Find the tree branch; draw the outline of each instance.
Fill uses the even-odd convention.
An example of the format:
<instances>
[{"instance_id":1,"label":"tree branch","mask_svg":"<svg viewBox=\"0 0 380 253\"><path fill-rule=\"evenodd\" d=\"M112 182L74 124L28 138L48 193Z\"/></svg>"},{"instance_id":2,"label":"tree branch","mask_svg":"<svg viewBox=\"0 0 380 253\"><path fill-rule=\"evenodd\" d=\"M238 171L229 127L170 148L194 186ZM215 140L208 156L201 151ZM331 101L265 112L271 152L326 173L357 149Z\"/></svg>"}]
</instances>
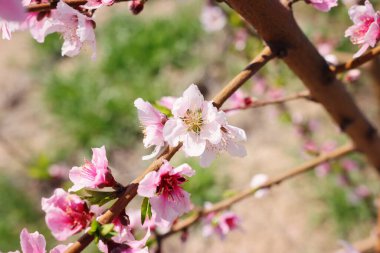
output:
<instances>
[{"instance_id":1,"label":"tree branch","mask_svg":"<svg viewBox=\"0 0 380 253\"><path fill-rule=\"evenodd\" d=\"M356 104L340 80L335 77L335 73L331 71L327 63L317 50L306 37L297 24L290 9L278 0L228 0L228 4L252 25L266 42L274 53L283 56L283 60L288 66L303 82L305 86L309 89L311 96L317 100L326 110L339 127L351 138L358 149L365 154L368 159L380 174L380 138L375 127L371 124L363 113Z\"/></svg>"},{"instance_id":2,"label":"tree branch","mask_svg":"<svg viewBox=\"0 0 380 253\"><path fill-rule=\"evenodd\" d=\"M239 202L249 197L255 193L259 190L264 189L268 189L296 176L300 175L313 169L318 165L327 161L339 158L352 152L356 149L354 147L352 144L348 144L326 154L322 154L315 158L298 166L291 169L284 173L269 180L264 184L258 187L254 188L249 188L240 192L229 198L221 201L215 204L209 209L201 209L195 210L193 215L173 225L172 229L168 232L160 236L160 240L181 231L191 226L197 222L202 216L215 212L221 211L229 208L234 204Z\"/></svg>"},{"instance_id":3,"label":"tree branch","mask_svg":"<svg viewBox=\"0 0 380 253\"><path fill-rule=\"evenodd\" d=\"M129 203L137 194L138 183L145 177L145 175L152 171L158 170L163 163L164 160L170 160L181 147L181 143L178 147L173 148L171 147L164 151L162 155L157 159L138 177L129 184L122 195L113 205L113 206L97 219L102 224L111 223L126 207ZM267 46L250 64L231 81L215 96L213 100L216 107L220 108L225 101L252 76L256 73L268 62L275 57L270 50ZM76 242L66 249L65 253L76 253L80 252L90 244L94 238L90 234L86 233Z\"/></svg>"},{"instance_id":4,"label":"tree branch","mask_svg":"<svg viewBox=\"0 0 380 253\"><path fill-rule=\"evenodd\" d=\"M87 3L87 0L59 0L57 1L52 1L48 3L45 3L31 4L26 7L26 11L29 12L37 12L48 11L56 8L58 2L61 1L65 2L67 4L72 7L78 7ZM123 2L132 1L130 0L115 0L115 3L119 2Z\"/></svg>"},{"instance_id":5,"label":"tree branch","mask_svg":"<svg viewBox=\"0 0 380 253\"><path fill-rule=\"evenodd\" d=\"M371 49L359 57L351 59L345 63L340 64L336 66L330 66L330 70L335 73L341 73L358 67L368 62L376 57L376 56L380 54L380 45L376 47Z\"/></svg>"},{"instance_id":6,"label":"tree branch","mask_svg":"<svg viewBox=\"0 0 380 253\"><path fill-rule=\"evenodd\" d=\"M245 106L235 107L231 108L223 109L224 112L228 112L242 110L247 110L247 109L263 107L269 105L280 104L285 103L291 101L302 99L307 99L312 100L308 91L304 91L294 94L280 98L274 99L264 100L260 100L254 101L250 104Z\"/></svg>"}]
</instances>

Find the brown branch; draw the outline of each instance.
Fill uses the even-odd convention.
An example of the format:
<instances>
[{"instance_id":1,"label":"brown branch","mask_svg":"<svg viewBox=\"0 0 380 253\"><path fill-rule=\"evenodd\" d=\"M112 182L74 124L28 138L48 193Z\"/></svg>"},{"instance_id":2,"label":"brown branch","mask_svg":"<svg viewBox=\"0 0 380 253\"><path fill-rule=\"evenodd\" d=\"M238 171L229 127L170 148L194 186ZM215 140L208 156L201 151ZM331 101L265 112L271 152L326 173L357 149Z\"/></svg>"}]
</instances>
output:
<instances>
[{"instance_id":1,"label":"brown branch","mask_svg":"<svg viewBox=\"0 0 380 253\"><path fill-rule=\"evenodd\" d=\"M258 187L254 188L249 188L240 192L229 198L221 201L215 204L209 209L205 209L195 210L193 215L173 225L170 231L160 236L160 239L162 239L188 228L197 222L202 216L215 212L221 211L229 208L234 204L243 200L257 192L259 190L264 189L268 189L296 176L300 175L311 170L320 164L341 157L350 153L356 150L352 144L347 144L329 153L319 155L319 156L311 160L291 169L284 173L269 180L264 184Z\"/></svg>"},{"instance_id":2,"label":"brown branch","mask_svg":"<svg viewBox=\"0 0 380 253\"><path fill-rule=\"evenodd\" d=\"M224 112L228 112L242 110L247 110L247 109L263 107L268 105L281 104L291 101L302 99L307 99L311 100L312 99L308 91L304 91L294 94L280 98L267 100L258 100L254 101L250 104L249 105L231 108L223 109Z\"/></svg>"},{"instance_id":3,"label":"brown branch","mask_svg":"<svg viewBox=\"0 0 380 253\"><path fill-rule=\"evenodd\" d=\"M27 12L37 12L48 11L56 8L57 4L60 1L53 1L49 3L45 3L31 4L26 7ZM70 6L76 8L74 7L78 7L87 3L87 0L61 0ZM130 1L132 0L115 0L115 2L123 2Z\"/></svg>"},{"instance_id":4,"label":"brown branch","mask_svg":"<svg viewBox=\"0 0 380 253\"><path fill-rule=\"evenodd\" d=\"M137 194L138 183L144 178L146 174L152 171L158 170L163 163L163 160L170 160L180 148L181 144L177 147L173 148L169 148L157 159L138 177L129 184L120 198L115 202L111 208L98 218L98 221L102 224L111 223L126 207L129 203ZM219 108L226 100L230 96L239 88L251 77L261 69L267 62L275 57L267 46L252 62L220 91L213 99L215 105ZM65 253L75 253L80 252L90 244L94 238L90 235L86 233L76 242L66 249Z\"/></svg>"},{"instance_id":5,"label":"brown branch","mask_svg":"<svg viewBox=\"0 0 380 253\"><path fill-rule=\"evenodd\" d=\"M292 11L278 0L228 0L228 4L252 25L275 53L282 56L284 61L288 66L301 80L309 90L312 97L316 99L326 110L339 127L351 138L354 144L359 150L365 154L368 159L380 174L380 138L375 127L371 124L363 113L359 108L340 80L335 77L335 73L331 71L325 59L319 54L317 50L307 38L295 21Z\"/></svg>"},{"instance_id":6,"label":"brown branch","mask_svg":"<svg viewBox=\"0 0 380 253\"><path fill-rule=\"evenodd\" d=\"M358 67L368 62L373 59L378 55L380 54L380 46L378 46L374 48L369 50L359 57L355 58L352 59L342 64L340 64L336 66L330 65L330 70L335 73L339 73L347 71Z\"/></svg>"}]
</instances>

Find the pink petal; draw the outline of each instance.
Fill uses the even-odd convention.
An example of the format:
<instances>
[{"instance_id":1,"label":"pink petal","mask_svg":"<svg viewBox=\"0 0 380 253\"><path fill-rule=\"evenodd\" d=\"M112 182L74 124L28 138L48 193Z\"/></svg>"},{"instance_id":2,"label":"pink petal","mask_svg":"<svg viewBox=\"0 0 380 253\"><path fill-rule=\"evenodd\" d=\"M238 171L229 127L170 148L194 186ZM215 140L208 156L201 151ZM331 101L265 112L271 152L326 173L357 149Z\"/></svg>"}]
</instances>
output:
<instances>
[{"instance_id":1,"label":"pink petal","mask_svg":"<svg viewBox=\"0 0 380 253\"><path fill-rule=\"evenodd\" d=\"M139 184L138 189L137 191L140 196L147 197L154 197L155 195L158 182L157 181L157 172L153 171L151 172L150 172L143 178Z\"/></svg>"},{"instance_id":2,"label":"pink petal","mask_svg":"<svg viewBox=\"0 0 380 253\"><path fill-rule=\"evenodd\" d=\"M29 233L27 229L24 228L21 233L20 235L20 239L21 247L23 253L45 253L46 251L46 242L44 236L38 233L39 232Z\"/></svg>"}]
</instances>

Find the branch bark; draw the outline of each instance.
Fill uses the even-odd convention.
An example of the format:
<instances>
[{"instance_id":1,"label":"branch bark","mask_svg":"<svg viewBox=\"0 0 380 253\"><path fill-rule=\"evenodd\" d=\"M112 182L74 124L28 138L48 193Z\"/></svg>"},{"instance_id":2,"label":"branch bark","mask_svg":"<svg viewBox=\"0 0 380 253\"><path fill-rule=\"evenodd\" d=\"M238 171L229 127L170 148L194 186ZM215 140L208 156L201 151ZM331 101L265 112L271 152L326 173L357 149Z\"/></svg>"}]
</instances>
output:
<instances>
[{"instance_id":1,"label":"branch bark","mask_svg":"<svg viewBox=\"0 0 380 253\"><path fill-rule=\"evenodd\" d=\"M283 56L284 61L293 72L302 80L304 84L310 91L311 96L321 103L326 110L339 127L351 138L358 149L363 152L380 174L380 139L376 129L367 119L363 113L356 104L341 82L335 76L324 59L300 29L295 20L291 11L286 4L282 4L279 0L227 0L229 5L253 26L275 54Z\"/></svg>"}]
</instances>

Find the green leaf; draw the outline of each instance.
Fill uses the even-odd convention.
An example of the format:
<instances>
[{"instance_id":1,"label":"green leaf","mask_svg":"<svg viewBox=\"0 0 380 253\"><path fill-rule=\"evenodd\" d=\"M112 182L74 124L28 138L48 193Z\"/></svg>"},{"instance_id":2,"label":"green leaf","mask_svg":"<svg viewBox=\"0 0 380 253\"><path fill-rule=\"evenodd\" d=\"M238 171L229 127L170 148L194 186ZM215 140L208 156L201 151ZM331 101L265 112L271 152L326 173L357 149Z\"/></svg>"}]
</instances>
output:
<instances>
[{"instance_id":1,"label":"green leaf","mask_svg":"<svg viewBox=\"0 0 380 253\"><path fill-rule=\"evenodd\" d=\"M100 235L104 237L108 235L109 233L113 232L114 224L110 223L111 224L106 224L101 226L100 231Z\"/></svg>"},{"instance_id":2,"label":"green leaf","mask_svg":"<svg viewBox=\"0 0 380 253\"><path fill-rule=\"evenodd\" d=\"M149 198L144 198L142 203L141 210L141 224L144 224L145 221L147 216L151 218L152 214L151 213L151 208L149 200Z\"/></svg>"},{"instance_id":3,"label":"green leaf","mask_svg":"<svg viewBox=\"0 0 380 253\"><path fill-rule=\"evenodd\" d=\"M154 103L153 106L162 113L168 117L172 117L173 115L170 109L164 106L157 104L159 103Z\"/></svg>"},{"instance_id":4,"label":"green leaf","mask_svg":"<svg viewBox=\"0 0 380 253\"><path fill-rule=\"evenodd\" d=\"M152 217L151 205L149 201L147 212L149 219L153 218Z\"/></svg>"},{"instance_id":5,"label":"green leaf","mask_svg":"<svg viewBox=\"0 0 380 253\"><path fill-rule=\"evenodd\" d=\"M118 197L117 192L113 191L111 192L95 191L84 189L82 189L74 193L82 198L89 201L91 205L97 205L101 206L117 198Z\"/></svg>"},{"instance_id":6,"label":"green leaf","mask_svg":"<svg viewBox=\"0 0 380 253\"><path fill-rule=\"evenodd\" d=\"M98 230L100 226L100 223L98 221L94 220L93 220L90 226L90 231L89 229L88 234L96 236L94 235L96 235Z\"/></svg>"}]
</instances>

